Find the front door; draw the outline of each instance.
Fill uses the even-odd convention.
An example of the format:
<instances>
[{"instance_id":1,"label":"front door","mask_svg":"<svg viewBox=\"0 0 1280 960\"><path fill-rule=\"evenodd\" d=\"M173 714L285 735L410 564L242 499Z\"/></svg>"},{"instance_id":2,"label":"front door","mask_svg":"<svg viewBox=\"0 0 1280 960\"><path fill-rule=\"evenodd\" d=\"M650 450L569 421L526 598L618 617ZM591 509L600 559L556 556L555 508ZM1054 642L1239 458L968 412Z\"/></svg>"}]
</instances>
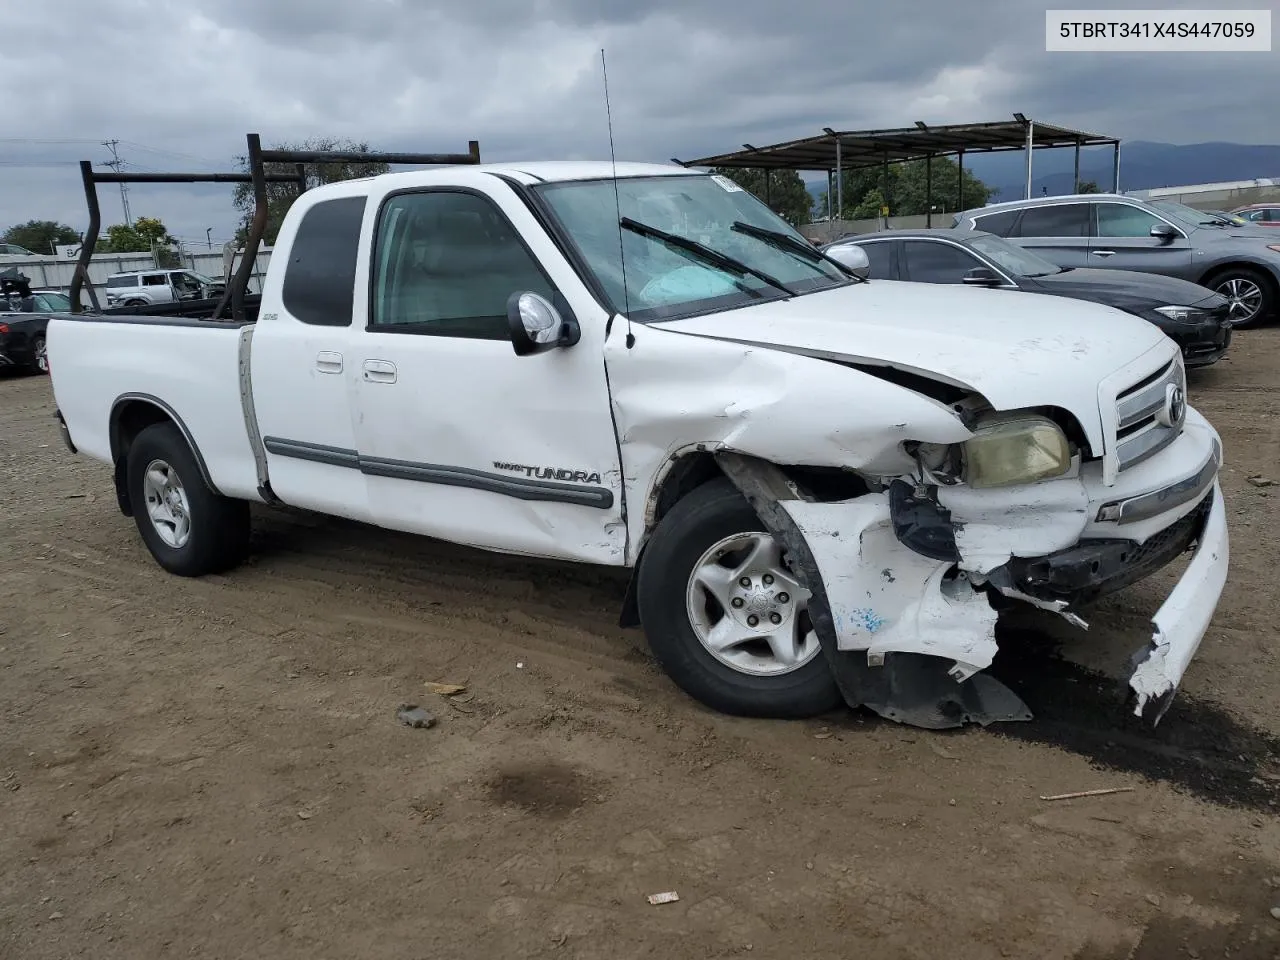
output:
<instances>
[{"instance_id":1,"label":"front door","mask_svg":"<svg viewBox=\"0 0 1280 960\"><path fill-rule=\"evenodd\" d=\"M1175 226L1178 235L1168 240L1151 236L1153 226L1174 226L1137 205L1114 202L1097 202L1096 207L1096 229L1090 248L1089 266L1094 267L1127 270L1182 277L1189 273L1192 262L1191 244L1183 231Z\"/></svg>"},{"instance_id":2,"label":"front door","mask_svg":"<svg viewBox=\"0 0 1280 960\"><path fill-rule=\"evenodd\" d=\"M391 194L381 202L369 271L371 295L359 349L357 444L375 521L385 526L507 552L617 565L624 563L626 538L622 515L623 490L603 354L606 314L590 296L528 210L515 197L449 187ZM520 358L512 349L506 316L509 297L527 291L571 302L583 334L575 346Z\"/></svg>"}]
</instances>

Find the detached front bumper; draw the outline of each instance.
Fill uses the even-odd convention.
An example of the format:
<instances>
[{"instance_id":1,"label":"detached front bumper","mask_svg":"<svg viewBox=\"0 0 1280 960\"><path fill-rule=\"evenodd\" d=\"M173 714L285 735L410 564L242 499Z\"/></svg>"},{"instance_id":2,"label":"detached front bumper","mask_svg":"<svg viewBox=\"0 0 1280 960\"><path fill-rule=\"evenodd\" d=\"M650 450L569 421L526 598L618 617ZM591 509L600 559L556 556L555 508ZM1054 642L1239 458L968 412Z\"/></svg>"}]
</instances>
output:
<instances>
[{"instance_id":1,"label":"detached front bumper","mask_svg":"<svg viewBox=\"0 0 1280 960\"><path fill-rule=\"evenodd\" d=\"M1154 721L1158 722L1166 710L1191 660L1197 651L1212 618L1225 586L1229 562L1229 542L1225 506L1219 483L1215 480L1194 556L1180 580L1152 619L1153 635L1150 645L1136 655L1129 684L1137 699L1135 714L1142 717L1150 704L1155 706Z\"/></svg>"},{"instance_id":2,"label":"detached front bumper","mask_svg":"<svg viewBox=\"0 0 1280 960\"><path fill-rule=\"evenodd\" d=\"M1096 463L1078 477L997 490L934 489L917 499L910 484L896 479L886 491L832 504L805 500L778 478L777 467L722 453L727 472L800 565L793 567L828 614L813 620L848 703L868 706L890 719L932 727L1020 718L1017 698L984 672L996 655L994 594L999 594L1055 612L1084 627L1074 607L1144 579L1194 548L1194 558L1153 619L1151 640L1133 656L1129 685L1137 701L1136 713L1159 722L1207 629L1225 585L1229 551L1223 500L1217 477L1222 451L1217 433L1197 413L1189 410L1184 434L1166 449L1124 473L1117 483L1105 486Z\"/></svg>"}]
</instances>

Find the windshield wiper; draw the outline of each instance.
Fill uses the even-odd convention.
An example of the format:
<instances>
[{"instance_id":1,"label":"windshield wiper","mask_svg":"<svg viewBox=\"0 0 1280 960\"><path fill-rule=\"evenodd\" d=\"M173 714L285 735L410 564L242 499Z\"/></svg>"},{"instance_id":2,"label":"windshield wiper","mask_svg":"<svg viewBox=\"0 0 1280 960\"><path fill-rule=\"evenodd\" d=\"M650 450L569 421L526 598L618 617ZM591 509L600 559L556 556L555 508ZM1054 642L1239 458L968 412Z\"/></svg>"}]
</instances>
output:
<instances>
[{"instance_id":1,"label":"windshield wiper","mask_svg":"<svg viewBox=\"0 0 1280 960\"><path fill-rule=\"evenodd\" d=\"M809 246L782 232L761 227L741 221L735 221L732 225L733 230L760 240L781 251L791 253L814 266L824 261L832 264L844 274L861 282L866 282L866 278L857 276L851 269L818 249Z\"/></svg>"},{"instance_id":2,"label":"windshield wiper","mask_svg":"<svg viewBox=\"0 0 1280 960\"><path fill-rule=\"evenodd\" d=\"M796 296L795 292L785 284L768 274L703 244L623 216L619 222L621 227L635 233L659 241L669 248L687 255L693 259L738 277L750 275L790 296Z\"/></svg>"}]
</instances>

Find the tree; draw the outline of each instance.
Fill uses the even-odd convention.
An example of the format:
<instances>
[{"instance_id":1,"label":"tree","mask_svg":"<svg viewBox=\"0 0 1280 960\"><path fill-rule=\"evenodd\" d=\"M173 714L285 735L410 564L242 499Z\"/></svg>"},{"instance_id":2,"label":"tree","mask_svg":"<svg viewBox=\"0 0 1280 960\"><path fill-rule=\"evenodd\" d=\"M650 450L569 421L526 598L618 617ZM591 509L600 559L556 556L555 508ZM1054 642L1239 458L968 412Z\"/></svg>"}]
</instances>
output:
<instances>
[{"instance_id":1,"label":"tree","mask_svg":"<svg viewBox=\"0 0 1280 960\"><path fill-rule=\"evenodd\" d=\"M842 179L842 203L840 212L844 219L868 219L878 217L882 206L889 206L890 217L927 214L930 200L938 212L954 212L987 204L995 192L966 168L960 186L960 171L955 158L933 157L930 171L926 169L927 161L922 159L889 165L887 177L883 166L845 170ZM825 215L826 194L819 200L819 207ZM931 177L931 190L926 188Z\"/></svg>"},{"instance_id":2,"label":"tree","mask_svg":"<svg viewBox=\"0 0 1280 960\"><path fill-rule=\"evenodd\" d=\"M157 265L162 267L177 266L179 257L171 247L178 242L169 233L163 222L156 218L142 216L136 219L133 224L116 224L107 228L105 247L102 252L121 253L135 252L153 254L157 260Z\"/></svg>"},{"instance_id":3,"label":"tree","mask_svg":"<svg viewBox=\"0 0 1280 960\"><path fill-rule=\"evenodd\" d=\"M1096 181L1089 180L1087 181L1081 181L1078 186L1077 193L1082 194L1095 194L1102 193Z\"/></svg>"},{"instance_id":4,"label":"tree","mask_svg":"<svg viewBox=\"0 0 1280 960\"><path fill-rule=\"evenodd\" d=\"M52 254L56 252L56 244L76 244L80 238L78 233L70 226L54 221L31 220L23 224L12 226L0 236L0 242L17 245L38 254Z\"/></svg>"},{"instance_id":5,"label":"tree","mask_svg":"<svg viewBox=\"0 0 1280 960\"><path fill-rule=\"evenodd\" d=\"M773 211L794 226L800 226L809 222L811 213L811 198L797 170L776 170L768 172L768 180L766 184L766 171L753 168L715 168L714 173L729 178L770 206Z\"/></svg>"},{"instance_id":6,"label":"tree","mask_svg":"<svg viewBox=\"0 0 1280 960\"><path fill-rule=\"evenodd\" d=\"M390 168L386 162L358 163L341 162L337 163L303 164L308 189L324 184L345 180L374 176L388 172ZM263 240L268 246L274 243L285 215L300 192L294 183L270 182L266 184L268 203L268 214ZM271 149L286 150L368 152L370 148L367 143L335 138L311 138L299 144L280 143ZM238 245L245 242L256 208L252 184L237 184L234 196L234 205L241 214L241 223L235 238ZM295 175L297 164L271 162L264 164L265 173ZM249 172L248 157L242 156L237 159L243 171Z\"/></svg>"}]
</instances>

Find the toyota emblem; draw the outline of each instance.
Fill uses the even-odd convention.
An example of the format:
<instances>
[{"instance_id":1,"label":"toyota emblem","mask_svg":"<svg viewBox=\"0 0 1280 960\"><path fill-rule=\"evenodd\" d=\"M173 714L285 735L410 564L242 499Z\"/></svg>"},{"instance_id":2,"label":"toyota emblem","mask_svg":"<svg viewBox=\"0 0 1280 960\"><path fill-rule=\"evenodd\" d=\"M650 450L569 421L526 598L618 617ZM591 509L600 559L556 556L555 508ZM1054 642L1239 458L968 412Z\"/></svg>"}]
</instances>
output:
<instances>
[{"instance_id":1,"label":"toyota emblem","mask_svg":"<svg viewBox=\"0 0 1280 960\"><path fill-rule=\"evenodd\" d=\"M1181 424L1185 415L1186 407L1185 391L1179 384L1168 384L1166 391L1166 397L1164 406L1157 418L1165 427L1175 427Z\"/></svg>"}]
</instances>

